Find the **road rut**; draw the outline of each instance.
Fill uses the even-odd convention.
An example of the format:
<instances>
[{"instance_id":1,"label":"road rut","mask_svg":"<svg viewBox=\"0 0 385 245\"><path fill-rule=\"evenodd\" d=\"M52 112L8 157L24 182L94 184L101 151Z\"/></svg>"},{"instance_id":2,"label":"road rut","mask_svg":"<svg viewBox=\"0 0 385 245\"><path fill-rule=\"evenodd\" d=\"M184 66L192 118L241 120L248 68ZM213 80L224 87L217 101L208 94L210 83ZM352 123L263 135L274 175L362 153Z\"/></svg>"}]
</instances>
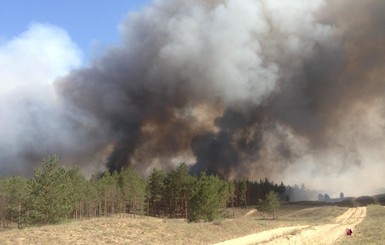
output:
<instances>
[{"instance_id":1,"label":"road rut","mask_svg":"<svg viewBox=\"0 0 385 245\"><path fill-rule=\"evenodd\" d=\"M306 245L315 244L333 244L345 235L345 228L351 228L354 232L354 227L362 221L366 215L366 207L349 208L345 213L339 216L335 219L334 223L314 226L296 226L282 227L234 239L229 240L215 244L216 245L263 244L302 244Z\"/></svg>"}]
</instances>

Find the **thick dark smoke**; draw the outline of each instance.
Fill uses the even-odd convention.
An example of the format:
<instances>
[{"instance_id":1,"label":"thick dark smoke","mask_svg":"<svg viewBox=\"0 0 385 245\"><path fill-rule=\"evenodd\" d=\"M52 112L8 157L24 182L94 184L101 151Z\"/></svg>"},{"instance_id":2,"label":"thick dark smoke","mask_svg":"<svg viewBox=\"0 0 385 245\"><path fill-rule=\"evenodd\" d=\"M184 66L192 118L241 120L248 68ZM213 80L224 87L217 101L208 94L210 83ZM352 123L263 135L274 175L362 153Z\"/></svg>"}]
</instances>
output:
<instances>
[{"instance_id":1,"label":"thick dark smoke","mask_svg":"<svg viewBox=\"0 0 385 245\"><path fill-rule=\"evenodd\" d=\"M358 173L365 171L373 174L383 166L385 141L384 132L385 121L384 106L385 84L385 2L381 0L356 1L310 1L232 0L214 1L194 0L190 1L169 0L155 1L139 12L130 14L121 25L122 43L111 48L101 57L91 62L88 67L75 70L55 83L57 91L69 111L77 110L76 119L81 115L93 125L76 126L76 130L87 129L87 138L81 151L86 159L92 159L92 154L105 154L107 167L112 170L130 165L145 172L159 165L170 167L184 160L191 165L194 171L204 170L228 177L271 178L290 181L313 182L315 186L330 178L329 187L351 183L352 178L365 178ZM370 189L380 177L376 178L361 190ZM66 155L66 151L59 148L57 153Z\"/></svg>"}]
</instances>

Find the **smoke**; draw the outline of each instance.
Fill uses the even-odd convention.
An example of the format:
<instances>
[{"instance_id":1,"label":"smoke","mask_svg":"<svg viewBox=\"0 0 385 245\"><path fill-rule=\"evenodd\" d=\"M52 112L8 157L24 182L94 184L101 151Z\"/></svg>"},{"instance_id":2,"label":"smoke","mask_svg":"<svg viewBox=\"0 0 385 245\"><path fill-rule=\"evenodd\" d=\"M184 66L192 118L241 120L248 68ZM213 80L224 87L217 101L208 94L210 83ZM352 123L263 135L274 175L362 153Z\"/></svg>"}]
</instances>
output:
<instances>
[{"instance_id":1,"label":"smoke","mask_svg":"<svg viewBox=\"0 0 385 245\"><path fill-rule=\"evenodd\" d=\"M214 1L194 0L181 2L176 0L157 0L137 13L130 13L125 21L120 25L121 43L109 48L104 55L94 60L86 67L77 68L55 82L57 106L49 105L50 111L44 111L39 104L38 108L47 118L40 116L38 127L44 128L33 133L22 131L24 136L39 135L38 139L47 143L34 146L23 145L16 141L17 153L7 153L1 162L6 163L15 155L27 157L26 153L31 152L39 156L52 150L66 158L78 159L83 166L94 165L104 159L109 169L113 170L130 165L146 173L156 166L171 167L182 161L192 165L193 172L202 170L233 178L248 178L255 179L267 177L291 183L304 182L307 187L329 189L338 193L342 191L347 195L371 191L381 184L381 168L385 159L384 112L385 16L385 3L379 0L361 1L297 1L245 0L241 2L233 0ZM52 121L58 123L53 131L47 130ZM33 127L23 124L23 129ZM28 118L29 123L37 120Z\"/></svg>"},{"instance_id":2,"label":"smoke","mask_svg":"<svg viewBox=\"0 0 385 245\"><path fill-rule=\"evenodd\" d=\"M0 132L0 175L22 174L31 173L36 165L47 155L61 153L65 154L73 159L84 160L85 153L90 155L96 151L84 144L92 133L94 141L97 127L91 128L96 124L75 111L67 111L55 91L53 81L59 76L64 75L70 70L80 65L81 55L64 30L52 25L33 23L26 32L10 40L5 40L0 47L0 119L1 123ZM87 129L81 125L88 125Z\"/></svg>"}]
</instances>

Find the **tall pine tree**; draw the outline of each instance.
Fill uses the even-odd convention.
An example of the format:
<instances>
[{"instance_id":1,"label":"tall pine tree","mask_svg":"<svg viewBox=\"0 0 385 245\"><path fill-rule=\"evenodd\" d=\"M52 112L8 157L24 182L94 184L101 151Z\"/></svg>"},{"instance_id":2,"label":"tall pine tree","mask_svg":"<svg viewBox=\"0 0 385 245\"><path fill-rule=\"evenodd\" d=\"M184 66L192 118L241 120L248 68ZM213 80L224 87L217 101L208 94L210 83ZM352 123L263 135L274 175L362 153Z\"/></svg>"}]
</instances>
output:
<instances>
[{"instance_id":1,"label":"tall pine tree","mask_svg":"<svg viewBox=\"0 0 385 245\"><path fill-rule=\"evenodd\" d=\"M70 176L64 168L58 166L58 158L55 156L51 156L42 161L42 165L35 170L34 175L29 181L28 185L29 191L29 198L27 204L28 216L27 218L29 223L36 224L41 224L56 223L64 219L70 218L75 206L77 200L72 185Z\"/></svg>"}]
</instances>

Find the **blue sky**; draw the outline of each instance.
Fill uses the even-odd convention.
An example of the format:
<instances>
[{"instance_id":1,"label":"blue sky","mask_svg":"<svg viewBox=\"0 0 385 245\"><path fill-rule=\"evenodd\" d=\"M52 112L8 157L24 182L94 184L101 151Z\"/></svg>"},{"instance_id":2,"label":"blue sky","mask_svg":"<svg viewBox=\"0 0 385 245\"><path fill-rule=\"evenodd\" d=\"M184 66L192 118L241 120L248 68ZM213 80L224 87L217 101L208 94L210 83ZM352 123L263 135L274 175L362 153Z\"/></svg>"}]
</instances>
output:
<instances>
[{"instance_id":1,"label":"blue sky","mask_svg":"<svg viewBox=\"0 0 385 245\"><path fill-rule=\"evenodd\" d=\"M9 40L28 29L29 25L34 22L51 24L63 28L82 51L86 59L92 52L92 48L95 44L100 45L104 45L116 42L119 38L117 27L121 20L130 12L137 11L151 0L65 0L61 1L45 0L2 0L0 10L0 41Z\"/></svg>"}]
</instances>

